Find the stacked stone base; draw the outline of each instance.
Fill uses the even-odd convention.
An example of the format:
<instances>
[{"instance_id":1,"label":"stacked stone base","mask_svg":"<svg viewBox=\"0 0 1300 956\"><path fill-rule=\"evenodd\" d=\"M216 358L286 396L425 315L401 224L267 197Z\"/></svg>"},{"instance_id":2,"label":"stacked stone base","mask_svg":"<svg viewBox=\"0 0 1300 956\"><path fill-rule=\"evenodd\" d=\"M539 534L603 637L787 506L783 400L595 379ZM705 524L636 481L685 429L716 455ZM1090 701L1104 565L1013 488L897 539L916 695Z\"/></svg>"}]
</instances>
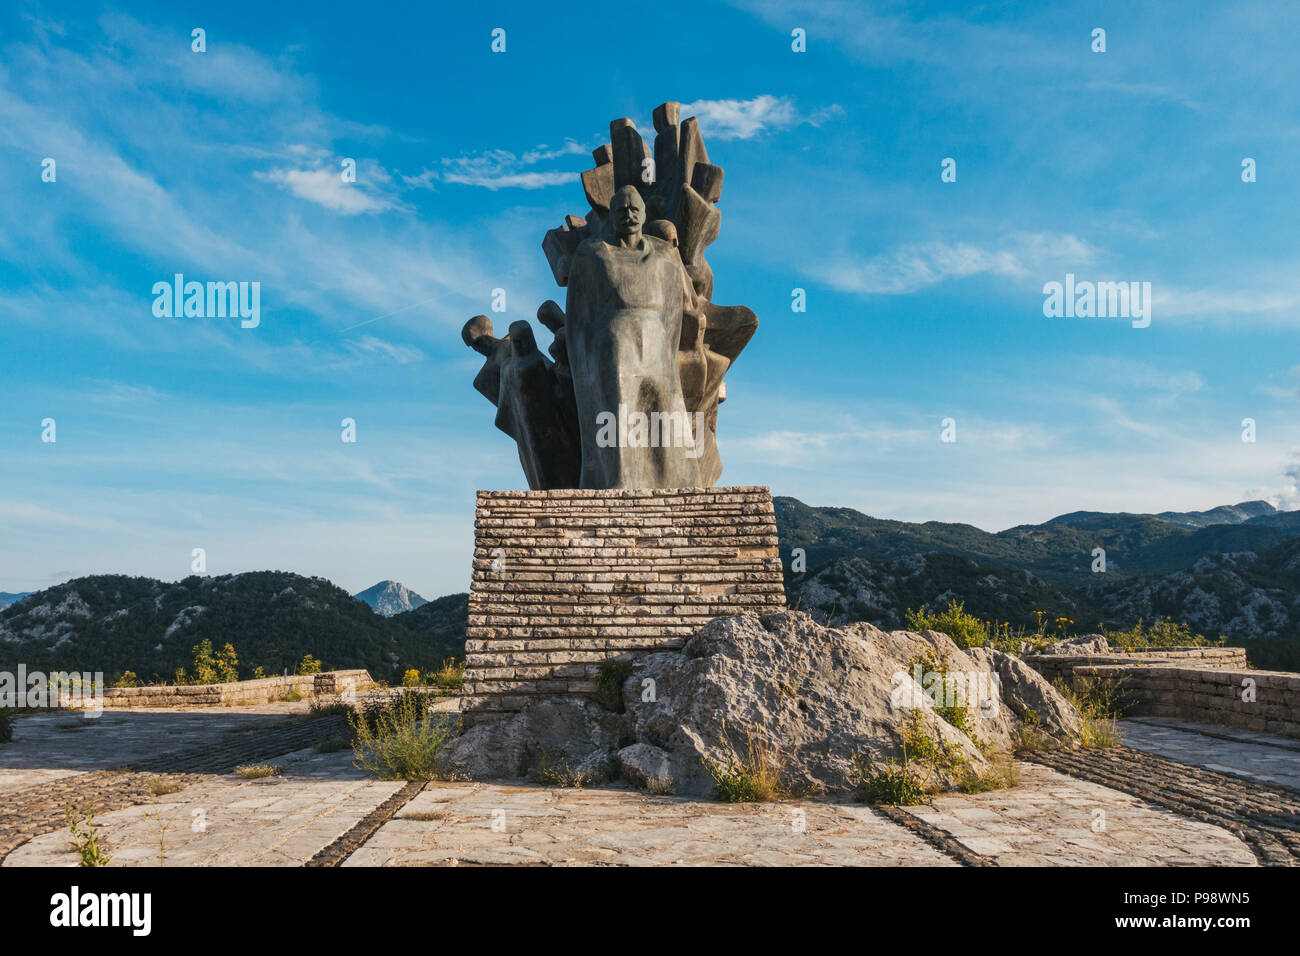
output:
<instances>
[{"instance_id":1,"label":"stacked stone base","mask_svg":"<svg viewBox=\"0 0 1300 956\"><path fill-rule=\"evenodd\" d=\"M603 660L677 648L714 617L745 612L767 614L786 607L771 492L765 486L704 489L632 490L482 491L477 495L476 530L462 714L468 724L513 713L540 696L591 694Z\"/></svg>"}]
</instances>

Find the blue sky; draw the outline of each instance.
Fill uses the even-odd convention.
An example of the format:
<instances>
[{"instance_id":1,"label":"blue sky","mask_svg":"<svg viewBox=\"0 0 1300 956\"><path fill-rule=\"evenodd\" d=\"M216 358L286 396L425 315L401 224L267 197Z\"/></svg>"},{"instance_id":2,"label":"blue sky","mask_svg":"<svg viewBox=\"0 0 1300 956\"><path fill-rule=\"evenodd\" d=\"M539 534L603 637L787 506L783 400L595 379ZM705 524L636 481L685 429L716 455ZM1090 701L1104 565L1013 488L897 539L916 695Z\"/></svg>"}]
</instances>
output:
<instances>
[{"instance_id":1,"label":"blue sky","mask_svg":"<svg viewBox=\"0 0 1300 956\"><path fill-rule=\"evenodd\" d=\"M762 327L732 371L719 425L725 484L769 484L775 493L905 520L966 521L993 531L1074 510L1200 509L1258 496L1299 508L1300 282L1298 8L1280 4L1121 3L683 3L587 5L479 4L452 12L421 4L191 4L44 4L16 0L0 19L0 542L0 590L30 590L90 572L186 576L194 547L205 548L209 573L278 568L325 576L352 591L391 577L430 597L468 586L474 489L522 486L516 452L470 383L481 360L460 342L459 327L506 288L505 325L561 295L539 248L545 230L586 209L577 177L621 115L649 131L651 109L668 98L692 105L714 161L726 168L721 238L710 248L716 302L753 307ZM261 325L244 330L236 319L155 318L151 286L179 272L194 280L261 282ZM1066 276L1152 283L1153 322L1043 316L1043 286ZM957 420L957 442L940 442L941 419ZM340 441L341 419L356 419L358 442ZM957 182L940 182L943 158L957 160ZM1256 160L1258 181L1241 182L1242 158ZM506 53L491 52L491 30L506 29ZM342 159L356 160L357 183L340 180ZM807 312L791 312L793 288L806 289ZM1091 52L1093 28L1106 29L1106 53ZM57 442L40 441L44 418L56 419ZM206 30L207 53L191 51L193 28ZM791 51L792 29L806 30L807 52ZM1257 421L1257 442L1240 440L1245 417ZM43 158L56 159L56 181L41 181Z\"/></svg>"}]
</instances>

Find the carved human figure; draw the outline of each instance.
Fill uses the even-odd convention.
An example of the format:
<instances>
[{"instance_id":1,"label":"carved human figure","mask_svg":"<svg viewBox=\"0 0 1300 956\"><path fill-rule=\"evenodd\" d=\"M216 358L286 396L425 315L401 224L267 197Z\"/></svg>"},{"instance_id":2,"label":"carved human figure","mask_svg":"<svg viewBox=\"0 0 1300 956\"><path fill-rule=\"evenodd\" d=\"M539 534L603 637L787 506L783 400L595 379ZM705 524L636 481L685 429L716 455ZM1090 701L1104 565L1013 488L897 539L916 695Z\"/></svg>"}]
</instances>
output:
<instances>
[{"instance_id":1,"label":"carved human figure","mask_svg":"<svg viewBox=\"0 0 1300 956\"><path fill-rule=\"evenodd\" d=\"M671 488L700 486L699 451L692 439L672 441L689 420L679 375L678 351L681 339L684 296L681 259L669 242L643 233L645 206L637 189L629 184L615 191L609 206L611 234L583 241L572 256L565 313L566 346L580 422L582 458L581 488ZM638 414L677 424L666 441L663 431L651 430L648 441L623 425ZM608 442L608 431L596 427L611 416L619 422L618 441Z\"/></svg>"},{"instance_id":2,"label":"carved human figure","mask_svg":"<svg viewBox=\"0 0 1300 956\"><path fill-rule=\"evenodd\" d=\"M487 358L474 383L475 387L497 406L496 426L515 440L521 464L531 489L576 487L579 476L579 447L569 407L568 382L561 380L554 365L538 350L531 326L525 321L512 322L507 338L498 339L493 336L491 322L484 316L477 316L467 323L462 334L467 343Z\"/></svg>"}]
</instances>

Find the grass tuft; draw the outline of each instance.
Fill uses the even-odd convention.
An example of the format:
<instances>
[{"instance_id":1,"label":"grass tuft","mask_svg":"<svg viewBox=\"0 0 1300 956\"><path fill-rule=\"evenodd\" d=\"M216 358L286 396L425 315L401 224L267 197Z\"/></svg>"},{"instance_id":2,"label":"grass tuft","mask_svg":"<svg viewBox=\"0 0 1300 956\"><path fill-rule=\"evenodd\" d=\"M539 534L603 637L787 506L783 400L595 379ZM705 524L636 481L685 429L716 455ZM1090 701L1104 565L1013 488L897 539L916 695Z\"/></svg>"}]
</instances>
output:
<instances>
[{"instance_id":1,"label":"grass tuft","mask_svg":"<svg viewBox=\"0 0 1300 956\"><path fill-rule=\"evenodd\" d=\"M582 788L590 785L595 782L593 777L589 772L573 770L567 763L562 766L551 765L547 752L543 751L538 764L533 773L533 780L540 785L576 788Z\"/></svg>"},{"instance_id":2,"label":"grass tuft","mask_svg":"<svg viewBox=\"0 0 1300 956\"><path fill-rule=\"evenodd\" d=\"M1082 720L1082 727L1076 739L1080 746L1102 748L1114 746L1119 740L1117 721L1123 714L1123 681L1107 681L1095 678L1079 678L1072 685L1059 677L1054 683L1055 687L1079 713Z\"/></svg>"},{"instance_id":3,"label":"grass tuft","mask_svg":"<svg viewBox=\"0 0 1300 956\"><path fill-rule=\"evenodd\" d=\"M714 781L719 800L732 803L769 802L788 795L780 782L785 763L774 744L765 740L761 730L757 735L747 730L745 751L742 756L730 743L723 723L723 738L727 753L722 762L704 759L704 767Z\"/></svg>"},{"instance_id":4,"label":"grass tuft","mask_svg":"<svg viewBox=\"0 0 1300 956\"><path fill-rule=\"evenodd\" d=\"M261 779L283 774L284 766L268 764L249 764L235 767L235 773L246 779Z\"/></svg>"},{"instance_id":5,"label":"grass tuft","mask_svg":"<svg viewBox=\"0 0 1300 956\"><path fill-rule=\"evenodd\" d=\"M674 794L675 783L672 777L667 775L663 776L653 776L648 778L644 789L648 794L659 796L668 796Z\"/></svg>"},{"instance_id":6,"label":"grass tuft","mask_svg":"<svg viewBox=\"0 0 1300 956\"><path fill-rule=\"evenodd\" d=\"M146 781L146 787L153 796L160 796L175 793L187 788L188 784L178 779L161 776L155 776Z\"/></svg>"}]
</instances>

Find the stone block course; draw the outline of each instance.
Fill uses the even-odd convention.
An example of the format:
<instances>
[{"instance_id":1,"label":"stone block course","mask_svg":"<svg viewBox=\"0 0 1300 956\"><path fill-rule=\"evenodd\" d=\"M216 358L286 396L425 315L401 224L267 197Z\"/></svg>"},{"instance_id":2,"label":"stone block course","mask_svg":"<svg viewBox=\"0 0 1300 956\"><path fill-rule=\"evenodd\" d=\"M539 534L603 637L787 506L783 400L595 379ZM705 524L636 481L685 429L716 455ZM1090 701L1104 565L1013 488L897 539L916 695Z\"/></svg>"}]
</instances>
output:
<instances>
[{"instance_id":1,"label":"stone block course","mask_svg":"<svg viewBox=\"0 0 1300 956\"><path fill-rule=\"evenodd\" d=\"M1140 664L1120 664L1113 657L1093 658L1094 664L1077 657L1060 675L1076 683L1093 679L1118 683L1127 715L1171 717L1208 724L1268 732L1291 737L1300 737L1300 674L1249 670L1245 668L1206 670L1207 662L1221 663L1235 655L1182 656L1165 662L1150 660ZM1253 682L1253 699L1245 699L1248 682ZM1026 659L1035 666L1048 658ZM1237 648L1207 650L1242 651Z\"/></svg>"},{"instance_id":2,"label":"stone block course","mask_svg":"<svg viewBox=\"0 0 1300 956\"><path fill-rule=\"evenodd\" d=\"M334 670L312 675L291 675L206 685L158 685L105 689L103 704L106 708L172 707L199 707L244 704L260 704L280 700L284 695L294 692L304 697L337 695L347 690L360 691L372 686L373 680L367 670Z\"/></svg>"},{"instance_id":3,"label":"stone block course","mask_svg":"<svg viewBox=\"0 0 1300 956\"><path fill-rule=\"evenodd\" d=\"M601 659L677 649L713 617L744 612L763 614L785 609L785 596L771 492L766 486L652 491L638 489L521 491L479 491L477 501L463 714L467 723L515 711L538 694L591 693Z\"/></svg>"}]
</instances>

